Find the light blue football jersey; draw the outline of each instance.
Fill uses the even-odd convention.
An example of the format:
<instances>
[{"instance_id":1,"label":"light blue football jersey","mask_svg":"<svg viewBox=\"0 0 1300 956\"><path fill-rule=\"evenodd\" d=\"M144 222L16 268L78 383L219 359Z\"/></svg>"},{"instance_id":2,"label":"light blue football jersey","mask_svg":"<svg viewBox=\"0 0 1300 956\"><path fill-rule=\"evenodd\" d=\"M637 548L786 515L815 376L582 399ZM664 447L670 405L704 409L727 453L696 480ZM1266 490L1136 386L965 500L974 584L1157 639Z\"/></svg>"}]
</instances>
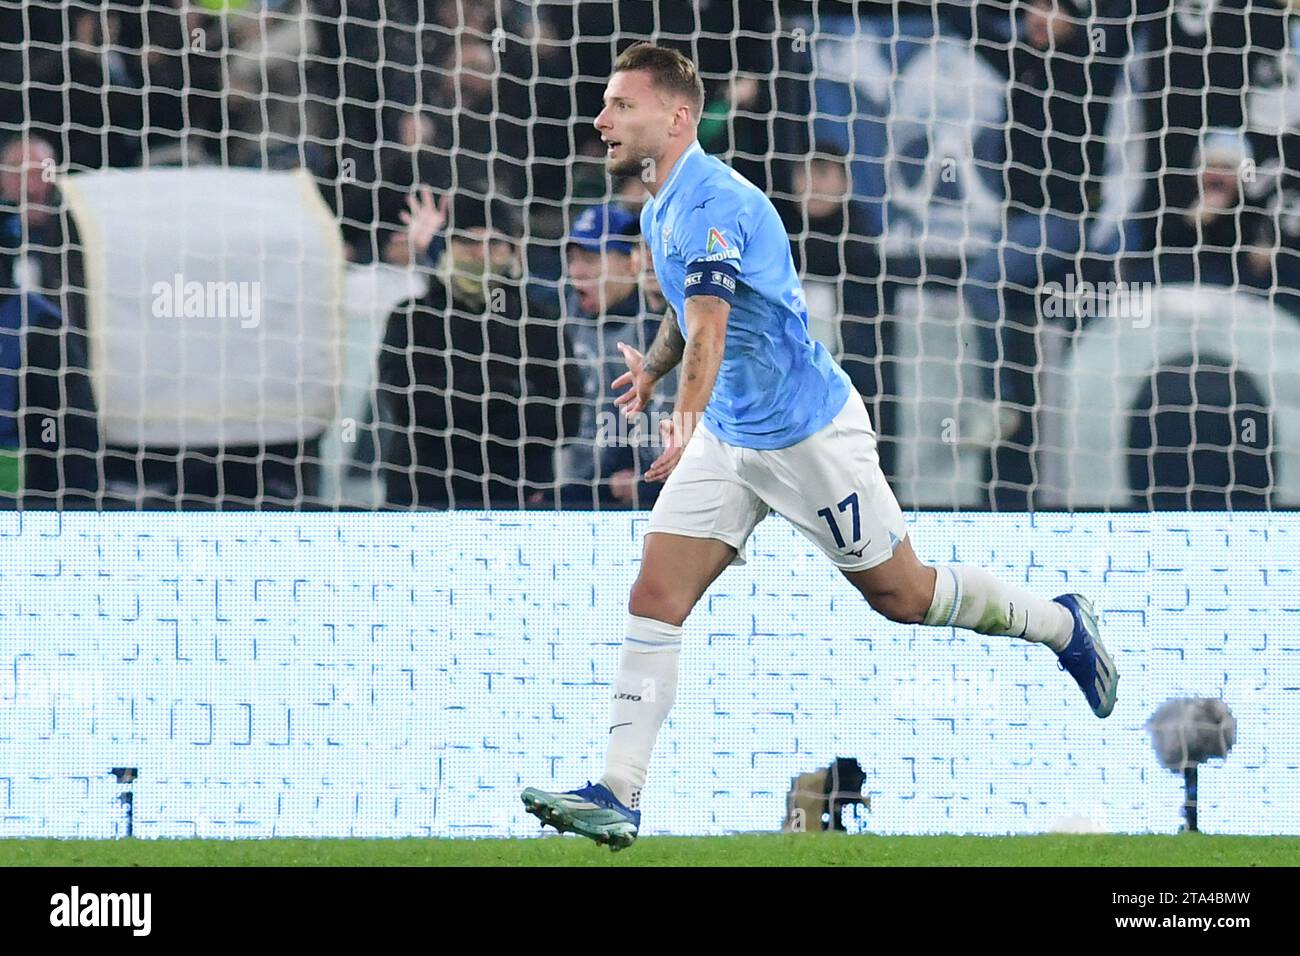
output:
<instances>
[{"instance_id":1,"label":"light blue football jersey","mask_svg":"<svg viewBox=\"0 0 1300 956\"><path fill-rule=\"evenodd\" d=\"M667 182L642 210L641 225L664 294L676 312L682 333L686 336L685 299L691 294L714 294L731 301L724 355L704 421L721 440L740 447L768 450L793 446L827 425L844 406L852 387L849 378L821 344L810 338L805 300L783 223L766 194L721 161L709 155L695 141L670 170Z\"/></svg>"}]
</instances>

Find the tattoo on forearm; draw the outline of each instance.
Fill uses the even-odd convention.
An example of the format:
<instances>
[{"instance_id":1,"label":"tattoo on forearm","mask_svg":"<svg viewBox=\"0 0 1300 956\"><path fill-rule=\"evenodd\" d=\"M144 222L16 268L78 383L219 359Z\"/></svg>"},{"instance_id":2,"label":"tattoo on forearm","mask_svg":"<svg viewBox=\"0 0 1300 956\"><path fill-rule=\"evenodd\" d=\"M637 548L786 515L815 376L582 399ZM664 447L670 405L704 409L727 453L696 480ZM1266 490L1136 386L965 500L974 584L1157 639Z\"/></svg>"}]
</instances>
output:
<instances>
[{"instance_id":1,"label":"tattoo on forearm","mask_svg":"<svg viewBox=\"0 0 1300 956\"><path fill-rule=\"evenodd\" d=\"M707 334L692 335L686 347L679 382L677 411L702 412L707 404L713 389L722 358L723 342Z\"/></svg>"},{"instance_id":2,"label":"tattoo on forearm","mask_svg":"<svg viewBox=\"0 0 1300 956\"><path fill-rule=\"evenodd\" d=\"M656 380L660 379L679 363L685 351L686 341L679 328L675 312L669 307L664 317L654 340L645 356L643 367L645 372Z\"/></svg>"},{"instance_id":3,"label":"tattoo on forearm","mask_svg":"<svg viewBox=\"0 0 1300 956\"><path fill-rule=\"evenodd\" d=\"M683 382L694 383L698 380L710 374L716 363L715 350L708 341L692 339L691 346L685 350L685 358L683 366L682 378Z\"/></svg>"}]
</instances>

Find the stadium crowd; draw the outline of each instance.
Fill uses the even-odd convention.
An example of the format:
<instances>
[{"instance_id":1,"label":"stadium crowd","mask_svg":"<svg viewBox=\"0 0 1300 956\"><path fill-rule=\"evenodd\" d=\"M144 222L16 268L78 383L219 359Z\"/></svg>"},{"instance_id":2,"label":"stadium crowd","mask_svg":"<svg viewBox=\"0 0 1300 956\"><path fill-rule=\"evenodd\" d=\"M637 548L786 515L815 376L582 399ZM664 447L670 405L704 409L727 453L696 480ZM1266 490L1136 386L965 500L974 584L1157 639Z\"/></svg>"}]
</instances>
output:
<instances>
[{"instance_id":1,"label":"stadium crowd","mask_svg":"<svg viewBox=\"0 0 1300 956\"><path fill-rule=\"evenodd\" d=\"M1216 5L1148 0L989 0L940 4L592 0L256 0L227 4L126 0L104 3L3 5L0 40L23 53L0 61L0 501L114 507L112 488L168 485L156 503L197 507L300 507L314 504L320 481L310 448L164 449L101 447L88 375L77 233L49 170L216 165L310 171L340 225L349 261L415 268L429 277L428 291L393 310L381 346L368 441L357 444L353 467L379 476L385 507L649 507L658 488L639 479L655 453L645 432L611 446L600 434L614 416L610 383L620 369L617 341L644 348L666 310L638 232L643 184L608 181L593 118L614 56L635 39L659 39L689 48L707 83L701 142L777 200L806 287L812 330L842 362L873 412L887 475L895 467L900 294L936 285L959 297L980 335L966 359L981 370L987 415L968 423L964 439L987 450L988 504L1012 509L1034 505L1044 285L1067 279L1223 286L1270 301L1281 321L1300 321L1300 182L1294 172L1300 126L1289 6L1267 0L1224 0ZM939 143L934 119L911 136L905 88L915 50L968 50L979 83L961 90L992 123L962 123L956 149ZM1153 485L1199 487L1182 506L1267 506L1268 481L1229 461L1218 487L1202 475L1153 475ZM836 38L886 49L891 88L833 67ZM1067 337L1084 333L1087 316L1065 320ZM988 217L977 219L979 195L991 196ZM51 412L60 454L48 452Z\"/></svg>"}]
</instances>

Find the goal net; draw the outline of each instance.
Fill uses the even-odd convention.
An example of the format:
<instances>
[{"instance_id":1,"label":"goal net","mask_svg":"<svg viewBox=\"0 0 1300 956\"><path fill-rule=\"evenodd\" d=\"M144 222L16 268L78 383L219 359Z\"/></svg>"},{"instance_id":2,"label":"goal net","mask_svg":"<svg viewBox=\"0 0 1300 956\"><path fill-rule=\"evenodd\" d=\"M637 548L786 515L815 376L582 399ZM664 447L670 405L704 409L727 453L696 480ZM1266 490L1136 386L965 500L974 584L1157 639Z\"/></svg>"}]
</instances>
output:
<instances>
[{"instance_id":1,"label":"goal net","mask_svg":"<svg viewBox=\"0 0 1300 956\"><path fill-rule=\"evenodd\" d=\"M658 490L641 477L657 453L656 417L672 410L672 380L641 421L623 422L612 406L620 340L644 349L665 310L637 221L648 194L639 178L610 179L593 121L615 56L638 39L671 44L693 57L707 86L700 142L769 194L782 215L801 276L811 335L834 354L870 406L886 472L904 506L969 509L1279 508L1300 502L1300 188L1296 175L1300 93L1290 5L1268 0L990 0L930 3L338 0L0 0L0 501L39 508L647 508Z\"/></svg>"}]
</instances>

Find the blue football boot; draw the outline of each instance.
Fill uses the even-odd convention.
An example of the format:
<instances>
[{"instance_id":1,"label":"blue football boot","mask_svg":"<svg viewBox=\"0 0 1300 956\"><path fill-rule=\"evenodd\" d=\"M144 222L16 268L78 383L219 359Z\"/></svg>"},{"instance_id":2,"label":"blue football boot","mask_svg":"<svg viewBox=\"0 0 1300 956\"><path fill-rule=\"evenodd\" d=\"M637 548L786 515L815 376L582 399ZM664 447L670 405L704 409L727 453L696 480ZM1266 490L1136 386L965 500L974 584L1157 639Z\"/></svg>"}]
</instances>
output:
<instances>
[{"instance_id":1,"label":"blue football boot","mask_svg":"<svg viewBox=\"0 0 1300 956\"><path fill-rule=\"evenodd\" d=\"M1069 673L1079 685L1094 713L1102 719L1111 713L1115 705L1118 674L1113 662L1101 641L1094 609L1090 601L1081 595L1067 594L1053 599L1069 610L1074 622L1073 638L1065 650L1058 653L1061 668Z\"/></svg>"},{"instance_id":2,"label":"blue football boot","mask_svg":"<svg viewBox=\"0 0 1300 956\"><path fill-rule=\"evenodd\" d=\"M528 812L538 817L544 826L548 824L555 827L560 833L571 831L588 838L600 845L608 845L614 852L631 846L637 837L641 814L624 806L606 786L600 783L592 784L588 782L587 786L570 792L548 792L529 787L522 792L521 798Z\"/></svg>"}]
</instances>

